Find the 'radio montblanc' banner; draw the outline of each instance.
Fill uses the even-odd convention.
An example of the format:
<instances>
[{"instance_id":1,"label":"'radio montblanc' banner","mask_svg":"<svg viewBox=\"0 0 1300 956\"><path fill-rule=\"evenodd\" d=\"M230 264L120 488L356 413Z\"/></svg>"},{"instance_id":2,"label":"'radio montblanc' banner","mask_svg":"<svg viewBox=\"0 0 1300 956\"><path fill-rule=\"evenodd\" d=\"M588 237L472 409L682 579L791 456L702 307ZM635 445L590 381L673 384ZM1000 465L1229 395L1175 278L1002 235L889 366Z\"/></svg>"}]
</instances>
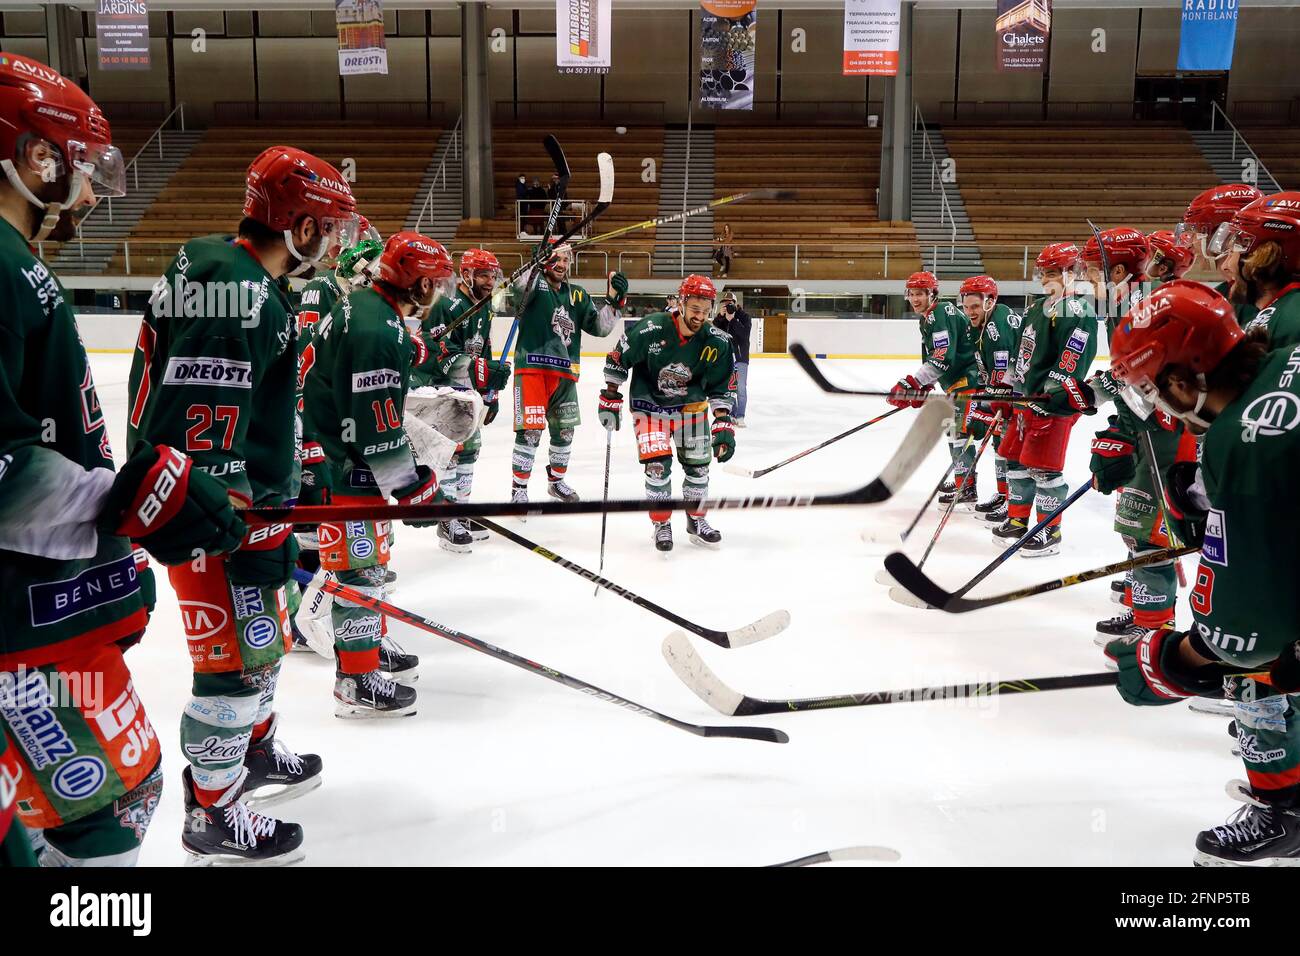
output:
<instances>
[{"instance_id":1,"label":"'radio montblanc' banner","mask_svg":"<svg viewBox=\"0 0 1300 956\"><path fill-rule=\"evenodd\" d=\"M99 70L148 70L150 65L149 29L147 3L143 0L98 0L95 21Z\"/></svg>"},{"instance_id":2,"label":"'radio montblanc' banner","mask_svg":"<svg viewBox=\"0 0 1300 956\"><path fill-rule=\"evenodd\" d=\"M556 0L556 30L557 68L561 74L604 74L610 71L612 0Z\"/></svg>"},{"instance_id":3,"label":"'radio montblanc' banner","mask_svg":"<svg viewBox=\"0 0 1300 956\"><path fill-rule=\"evenodd\" d=\"M699 91L699 106L709 109L752 109L755 83L756 19L756 0L701 0L701 57Z\"/></svg>"},{"instance_id":4,"label":"'radio montblanc' banner","mask_svg":"<svg viewBox=\"0 0 1300 956\"><path fill-rule=\"evenodd\" d=\"M1182 16L1177 69L1181 71L1226 71L1231 68L1237 19L1238 0L1182 0Z\"/></svg>"},{"instance_id":5,"label":"'radio montblanc' banner","mask_svg":"<svg viewBox=\"0 0 1300 956\"><path fill-rule=\"evenodd\" d=\"M336 20L339 48L339 75L380 74L387 75L388 71L382 0L335 0Z\"/></svg>"},{"instance_id":6,"label":"'radio montblanc' banner","mask_svg":"<svg viewBox=\"0 0 1300 956\"><path fill-rule=\"evenodd\" d=\"M997 67L999 71L1040 71L1044 69L1049 45L1052 9L1051 0L998 0L995 28L997 37Z\"/></svg>"},{"instance_id":7,"label":"'radio montblanc' banner","mask_svg":"<svg viewBox=\"0 0 1300 956\"><path fill-rule=\"evenodd\" d=\"M897 74L898 66L900 30L900 0L845 0L843 47L843 75L872 75L893 76Z\"/></svg>"}]
</instances>

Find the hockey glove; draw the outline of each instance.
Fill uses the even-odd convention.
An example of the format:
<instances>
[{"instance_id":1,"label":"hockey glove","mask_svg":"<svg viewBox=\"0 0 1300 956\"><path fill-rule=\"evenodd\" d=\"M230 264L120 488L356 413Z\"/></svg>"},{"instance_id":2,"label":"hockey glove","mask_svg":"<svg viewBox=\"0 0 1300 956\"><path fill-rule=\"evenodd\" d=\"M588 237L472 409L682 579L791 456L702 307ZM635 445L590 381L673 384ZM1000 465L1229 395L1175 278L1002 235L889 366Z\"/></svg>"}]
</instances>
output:
<instances>
[{"instance_id":1,"label":"hockey glove","mask_svg":"<svg viewBox=\"0 0 1300 956\"><path fill-rule=\"evenodd\" d=\"M436 475L427 465L417 465L417 478L409 485L394 491L393 495L398 505L433 504L452 500L439 488ZM437 522L433 518L413 520L407 519L402 523L415 527L426 527Z\"/></svg>"},{"instance_id":2,"label":"hockey glove","mask_svg":"<svg viewBox=\"0 0 1300 956\"><path fill-rule=\"evenodd\" d=\"M271 588L283 586L291 580L299 552L298 544L291 527L287 526L270 540L274 542L267 546L260 542L247 541L227 561L227 576L231 584Z\"/></svg>"},{"instance_id":3,"label":"hockey glove","mask_svg":"<svg viewBox=\"0 0 1300 956\"><path fill-rule=\"evenodd\" d=\"M411 366L414 370L420 368L428 361L430 354L430 350L421 333L417 332L412 332L410 337L412 346Z\"/></svg>"},{"instance_id":4,"label":"hockey glove","mask_svg":"<svg viewBox=\"0 0 1300 956\"><path fill-rule=\"evenodd\" d=\"M925 395L932 389L932 385L922 386L915 376L909 375L902 379L894 386L886 400L889 405L898 408L921 408L925 403Z\"/></svg>"},{"instance_id":5,"label":"hockey glove","mask_svg":"<svg viewBox=\"0 0 1300 956\"><path fill-rule=\"evenodd\" d=\"M598 418L602 426L608 431L616 431L620 429L623 403L623 396L614 386L607 384L606 388L600 392L598 402Z\"/></svg>"},{"instance_id":6,"label":"hockey glove","mask_svg":"<svg viewBox=\"0 0 1300 956\"><path fill-rule=\"evenodd\" d=\"M196 552L215 555L235 550L247 527L231 505L224 485L200 469L194 469L190 458L172 447L141 442L115 477L97 523L106 533L126 536L137 542L164 565L179 565L194 559Z\"/></svg>"},{"instance_id":7,"label":"hockey glove","mask_svg":"<svg viewBox=\"0 0 1300 956\"><path fill-rule=\"evenodd\" d=\"M1093 415L1097 413L1096 394L1089 384L1069 377L1064 382L1050 381L1045 390L1048 399L1040 406L1047 414L1057 416L1068 416L1076 414Z\"/></svg>"},{"instance_id":8,"label":"hockey glove","mask_svg":"<svg viewBox=\"0 0 1300 956\"><path fill-rule=\"evenodd\" d=\"M485 401L486 409L486 414L483 422L484 426L490 425L495 419L499 411L499 398L494 394L489 401Z\"/></svg>"},{"instance_id":9,"label":"hockey glove","mask_svg":"<svg viewBox=\"0 0 1300 956\"><path fill-rule=\"evenodd\" d=\"M1181 543L1201 547L1204 541L1206 520L1210 505L1202 480L1199 463L1192 461L1177 461L1168 468L1165 477L1165 513Z\"/></svg>"},{"instance_id":10,"label":"hockey glove","mask_svg":"<svg viewBox=\"0 0 1300 956\"><path fill-rule=\"evenodd\" d=\"M621 311L626 307L629 284L627 277L620 272L611 272L608 279L607 299L615 308Z\"/></svg>"},{"instance_id":11,"label":"hockey glove","mask_svg":"<svg viewBox=\"0 0 1300 956\"><path fill-rule=\"evenodd\" d=\"M732 417L729 413L724 412L715 417L712 426L712 447L715 458L720 462L726 462L734 455L735 449L734 423Z\"/></svg>"},{"instance_id":12,"label":"hockey glove","mask_svg":"<svg viewBox=\"0 0 1300 956\"><path fill-rule=\"evenodd\" d=\"M1118 690L1125 702L1138 706L1152 706L1168 704L1193 696L1222 698L1223 678L1232 672L1217 664L1190 667L1179 660L1179 651L1185 641L1192 641L1192 649L1206 658L1213 656L1198 637L1189 633L1164 628L1146 631L1139 636L1119 638L1107 643L1105 654L1116 663L1119 677Z\"/></svg>"},{"instance_id":13,"label":"hockey glove","mask_svg":"<svg viewBox=\"0 0 1300 956\"><path fill-rule=\"evenodd\" d=\"M475 389L480 392L491 391L498 391L504 388L511 374L512 369L508 362L481 358L474 358L470 364L471 378Z\"/></svg>"},{"instance_id":14,"label":"hockey glove","mask_svg":"<svg viewBox=\"0 0 1300 956\"><path fill-rule=\"evenodd\" d=\"M1089 467L1093 475L1092 486L1106 495L1132 481L1136 473L1136 447L1133 438L1118 429L1118 416L1110 416L1108 428L1095 434L1091 447L1092 455Z\"/></svg>"}]
</instances>

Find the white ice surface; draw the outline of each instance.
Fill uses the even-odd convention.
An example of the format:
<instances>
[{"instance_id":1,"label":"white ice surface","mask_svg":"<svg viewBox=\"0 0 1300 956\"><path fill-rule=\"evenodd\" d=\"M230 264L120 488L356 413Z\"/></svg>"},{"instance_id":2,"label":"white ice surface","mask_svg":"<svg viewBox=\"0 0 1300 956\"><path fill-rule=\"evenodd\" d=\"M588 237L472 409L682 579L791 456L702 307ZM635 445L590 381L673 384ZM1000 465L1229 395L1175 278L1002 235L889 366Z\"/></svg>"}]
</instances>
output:
<instances>
[{"instance_id":1,"label":"white ice surface","mask_svg":"<svg viewBox=\"0 0 1300 956\"><path fill-rule=\"evenodd\" d=\"M333 717L331 664L309 653L289 655L276 699L286 743L324 758L324 787L274 811L305 826L308 864L754 865L847 845L876 844L899 849L903 864L1188 865L1196 831L1221 822L1234 806L1222 793L1225 780L1242 774L1221 719L1192 715L1182 705L1139 709L1124 705L1112 688L1032 694L965 703L908 703L737 720L783 728L788 745L698 738L397 623L392 633L421 658L418 715L394 721L344 721ZM898 497L877 507L716 514L724 545L716 553L691 546L677 517L677 549L665 558L653 550L647 517L611 516L605 573L609 578L708 627L737 627L780 607L792 612L791 628L763 644L727 651L697 640L695 646L726 683L758 697L813 696L960 682L1101 671L1092 624L1117 612L1103 581L991 610L956 617L896 606L872 577L947 463L941 445ZM696 724L728 723L677 681L659 654L672 625L500 538L480 544L466 557L438 549L435 529L398 528L393 566L400 576L396 604ZM167 786L142 852L145 865L182 863L179 724L191 673L174 596L161 574L159 604L145 639L127 658L162 743ZM788 359L753 362L747 428L737 432L737 462L762 468L880 412L883 401L821 394ZM899 415L759 480L713 471L712 492L839 490L875 476L908 429L911 413ZM1123 546L1111 529L1112 500L1092 493L1066 514L1062 553L1052 558L1010 560L975 592L995 593L1123 558ZM926 565L940 583L955 587L996 555L983 520L957 514ZM594 417L600 363L592 359L579 387L584 423L575 440L569 481L584 498L600 497L606 437ZM530 519L521 533L594 570L598 561L599 517ZM499 419L486 430L474 500L504 499L509 489L510 414L505 402ZM117 454L123 453L128 355L94 355L91 360ZM889 386L915 362L825 362L834 381ZM644 494L627 424L614 438L612 496ZM1076 427L1066 473L1073 486L1087 477L1088 441L1104 415ZM940 515L931 510L907 546L918 559ZM991 452L980 465L981 497L992 491ZM544 496L544 445L531 492Z\"/></svg>"}]
</instances>

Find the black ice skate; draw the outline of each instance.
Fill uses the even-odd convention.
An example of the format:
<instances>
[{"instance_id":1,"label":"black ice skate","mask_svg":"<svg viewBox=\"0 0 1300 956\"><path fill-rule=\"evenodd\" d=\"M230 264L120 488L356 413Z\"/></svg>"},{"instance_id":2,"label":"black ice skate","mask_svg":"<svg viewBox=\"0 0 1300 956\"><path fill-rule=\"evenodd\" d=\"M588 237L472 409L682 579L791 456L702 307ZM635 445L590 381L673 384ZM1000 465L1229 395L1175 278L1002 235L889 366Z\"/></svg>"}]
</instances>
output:
<instances>
[{"instance_id":1,"label":"black ice skate","mask_svg":"<svg viewBox=\"0 0 1300 956\"><path fill-rule=\"evenodd\" d=\"M1025 534L1028 529L1027 522L1023 519L1008 517L1003 523L992 531L994 542L1004 548L1009 547L1019 541Z\"/></svg>"},{"instance_id":2,"label":"black ice skate","mask_svg":"<svg viewBox=\"0 0 1300 956\"><path fill-rule=\"evenodd\" d=\"M1110 598L1113 603L1123 604L1127 586L1126 578L1114 579L1110 584Z\"/></svg>"},{"instance_id":3,"label":"black ice skate","mask_svg":"<svg viewBox=\"0 0 1300 956\"><path fill-rule=\"evenodd\" d=\"M563 477L555 478L548 469L548 496L566 502L576 502L580 500L579 496L567 483Z\"/></svg>"},{"instance_id":4,"label":"black ice skate","mask_svg":"<svg viewBox=\"0 0 1300 956\"><path fill-rule=\"evenodd\" d=\"M361 719L402 717L416 714L416 690L385 677L377 670L359 674L348 674L336 673L335 698L335 716L346 719Z\"/></svg>"},{"instance_id":5,"label":"black ice skate","mask_svg":"<svg viewBox=\"0 0 1300 956\"><path fill-rule=\"evenodd\" d=\"M941 486L940 490L942 494L950 494L954 493L956 489L956 485L954 480L950 478L951 479L945 479Z\"/></svg>"},{"instance_id":6,"label":"black ice skate","mask_svg":"<svg viewBox=\"0 0 1300 956\"><path fill-rule=\"evenodd\" d=\"M305 853L301 848L304 833L298 824L286 823L250 810L239 798L242 782L231 787L213 807L202 807L194 797L191 767L186 766L182 774L185 805L182 845L188 855L187 866L281 866L294 864L304 859Z\"/></svg>"},{"instance_id":7,"label":"black ice skate","mask_svg":"<svg viewBox=\"0 0 1300 956\"><path fill-rule=\"evenodd\" d=\"M1053 555L1059 552L1062 537L1059 525L1045 527L1040 530L1021 548L1020 555L1026 558Z\"/></svg>"},{"instance_id":8,"label":"black ice skate","mask_svg":"<svg viewBox=\"0 0 1300 956\"><path fill-rule=\"evenodd\" d=\"M697 517L687 515L687 527L688 539L698 545L710 548L718 548L722 538L720 533L711 527L703 516Z\"/></svg>"},{"instance_id":9,"label":"black ice skate","mask_svg":"<svg viewBox=\"0 0 1300 956\"><path fill-rule=\"evenodd\" d=\"M1218 867L1243 866L1265 867L1300 866L1300 816L1296 811L1268 805L1256 798L1244 781L1232 781L1227 788L1230 796L1246 803L1229 817L1227 823L1199 833L1196 839L1196 851L1193 862L1195 866Z\"/></svg>"},{"instance_id":10,"label":"black ice skate","mask_svg":"<svg viewBox=\"0 0 1300 956\"><path fill-rule=\"evenodd\" d=\"M1009 516L1008 507L1004 498L1002 502L995 510L982 514L983 520L999 525L1008 520Z\"/></svg>"},{"instance_id":11,"label":"black ice skate","mask_svg":"<svg viewBox=\"0 0 1300 956\"><path fill-rule=\"evenodd\" d=\"M460 554L467 554L471 552L472 538L469 532L460 520L453 519L439 522L437 534L439 546L450 552Z\"/></svg>"},{"instance_id":12,"label":"black ice skate","mask_svg":"<svg viewBox=\"0 0 1300 956\"><path fill-rule=\"evenodd\" d=\"M955 511L971 512L978 507L977 494L977 489L973 480L965 483L959 491L941 493L938 497L936 507L942 511L946 511L949 505L956 499Z\"/></svg>"},{"instance_id":13,"label":"black ice skate","mask_svg":"<svg viewBox=\"0 0 1300 956\"><path fill-rule=\"evenodd\" d=\"M380 637L379 658L379 670L390 679L402 684L413 684L418 678L419 659L417 655L406 653L403 647L386 634Z\"/></svg>"},{"instance_id":14,"label":"black ice skate","mask_svg":"<svg viewBox=\"0 0 1300 956\"><path fill-rule=\"evenodd\" d=\"M985 516L986 520L992 520L988 516L1001 510L1005 509L1007 501L1006 497L1002 493L998 492L991 498L984 502L977 503L974 510L978 514Z\"/></svg>"},{"instance_id":15,"label":"black ice skate","mask_svg":"<svg viewBox=\"0 0 1300 956\"><path fill-rule=\"evenodd\" d=\"M673 548L673 543L671 525L669 521L653 522L653 534L652 539L657 550L661 552L670 552Z\"/></svg>"},{"instance_id":16,"label":"black ice skate","mask_svg":"<svg viewBox=\"0 0 1300 956\"><path fill-rule=\"evenodd\" d=\"M1095 644L1103 648L1111 641L1122 638L1130 638L1135 639L1144 633L1144 629L1135 623L1135 616L1133 610L1125 610L1124 612L1112 618L1097 623L1096 628Z\"/></svg>"},{"instance_id":17,"label":"black ice skate","mask_svg":"<svg viewBox=\"0 0 1300 956\"><path fill-rule=\"evenodd\" d=\"M512 483L511 497L510 500L512 504L527 504L529 500L527 485L523 485L516 483ZM521 522L526 522L526 515L517 515L516 518Z\"/></svg>"},{"instance_id":18,"label":"black ice skate","mask_svg":"<svg viewBox=\"0 0 1300 956\"><path fill-rule=\"evenodd\" d=\"M245 801L250 808L265 808L286 802L313 791L321 785L322 759L316 754L295 754L276 738L279 718L277 714L272 716L271 728L265 737L251 744L245 758L245 766L248 771L244 786Z\"/></svg>"}]
</instances>

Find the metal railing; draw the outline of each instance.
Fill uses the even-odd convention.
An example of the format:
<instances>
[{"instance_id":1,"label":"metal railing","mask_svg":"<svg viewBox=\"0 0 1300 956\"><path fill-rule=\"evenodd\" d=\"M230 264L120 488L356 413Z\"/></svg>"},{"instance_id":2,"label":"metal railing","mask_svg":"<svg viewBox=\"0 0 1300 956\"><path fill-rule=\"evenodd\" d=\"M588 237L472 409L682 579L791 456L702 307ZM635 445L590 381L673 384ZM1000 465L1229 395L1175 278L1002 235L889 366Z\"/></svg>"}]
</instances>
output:
<instances>
[{"instance_id":1,"label":"metal railing","mask_svg":"<svg viewBox=\"0 0 1300 956\"><path fill-rule=\"evenodd\" d=\"M139 171L138 160L151 143L157 140L159 159L164 159L164 148L161 134L174 115L177 117L181 133L185 131L184 109L186 104L182 101L168 113L125 165L124 172L131 171L134 189L139 190ZM100 207L106 204L109 223L113 222L112 202L113 197L109 196L104 204L98 205L77 224L78 237L80 237L82 227Z\"/></svg>"},{"instance_id":2,"label":"metal railing","mask_svg":"<svg viewBox=\"0 0 1300 956\"><path fill-rule=\"evenodd\" d=\"M545 227L553 201L549 198L517 200L515 204L516 235L523 241L540 239ZM565 233L571 223L575 223L586 215L589 204L584 200L563 199L554 232L557 237ZM576 237L583 238L590 234L590 223L578 233Z\"/></svg>"},{"instance_id":3,"label":"metal railing","mask_svg":"<svg viewBox=\"0 0 1300 956\"><path fill-rule=\"evenodd\" d=\"M957 226L947 195L946 187L943 181L943 174L939 166L937 155L934 150L919 105L914 103L914 121L913 130L922 133L922 161L929 153L930 161L930 188L933 193L937 186L940 199L940 226L944 223L945 217L950 226L950 259L956 244Z\"/></svg>"},{"instance_id":4,"label":"metal railing","mask_svg":"<svg viewBox=\"0 0 1300 956\"><path fill-rule=\"evenodd\" d=\"M427 191L415 224L415 231L420 232L427 213L432 221L432 206L437 182L441 179L443 192L446 188L446 171L449 154L454 150L455 162L461 162L461 128L463 120L463 114L457 120L451 132L452 136L445 147L436 172Z\"/></svg>"},{"instance_id":5,"label":"metal railing","mask_svg":"<svg viewBox=\"0 0 1300 956\"><path fill-rule=\"evenodd\" d=\"M1257 169L1257 182L1253 185L1258 185L1258 172L1262 172L1274 185L1278 185L1277 180L1268 169L1261 158L1256 153L1219 105L1217 101L1211 101L1210 131L1217 131L1219 122L1232 131L1232 161L1237 161L1238 146L1255 161Z\"/></svg>"}]
</instances>

